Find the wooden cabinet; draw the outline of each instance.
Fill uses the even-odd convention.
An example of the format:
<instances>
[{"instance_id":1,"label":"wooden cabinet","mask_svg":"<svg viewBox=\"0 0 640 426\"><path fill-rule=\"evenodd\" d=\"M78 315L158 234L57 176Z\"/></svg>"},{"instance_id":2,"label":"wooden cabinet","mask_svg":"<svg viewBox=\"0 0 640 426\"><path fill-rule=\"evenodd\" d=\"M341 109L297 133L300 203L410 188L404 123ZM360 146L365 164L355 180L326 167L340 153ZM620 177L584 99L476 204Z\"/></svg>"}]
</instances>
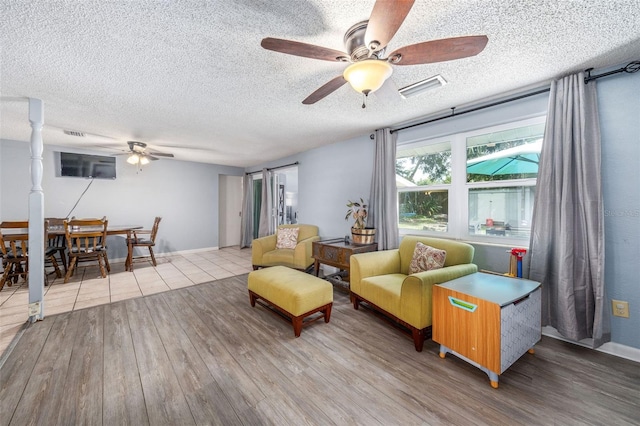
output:
<instances>
[{"instance_id":1,"label":"wooden cabinet","mask_svg":"<svg viewBox=\"0 0 640 426\"><path fill-rule=\"evenodd\" d=\"M358 245L350 243L345 243L343 239L334 239L330 240L312 242L312 256L315 260L315 273L318 277L320 264L324 264L332 266L348 272L350 269L350 256L353 254L369 252L377 250L377 243ZM345 278L348 280L348 273Z\"/></svg>"},{"instance_id":2,"label":"wooden cabinet","mask_svg":"<svg viewBox=\"0 0 640 426\"><path fill-rule=\"evenodd\" d=\"M534 281L482 273L475 273L433 287L433 340L440 344L440 355L443 359L447 353L451 353L479 368L487 373L494 388L498 388L498 376L535 345L541 339L541 294L540 283Z\"/></svg>"}]
</instances>

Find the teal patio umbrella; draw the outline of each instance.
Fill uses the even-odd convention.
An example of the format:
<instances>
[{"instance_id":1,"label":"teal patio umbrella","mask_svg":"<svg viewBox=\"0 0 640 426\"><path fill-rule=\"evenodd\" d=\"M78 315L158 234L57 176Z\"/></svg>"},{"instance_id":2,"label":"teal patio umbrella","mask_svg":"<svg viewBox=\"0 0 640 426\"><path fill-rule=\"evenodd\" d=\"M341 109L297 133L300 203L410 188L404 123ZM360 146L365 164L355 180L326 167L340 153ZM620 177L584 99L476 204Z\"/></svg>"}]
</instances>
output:
<instances>
[{"instance_id":1,"label":"teal patio umbrella","mask_svg":"<svg viewBox=\"0 0 640 426\"><path fill-rule=\"evenodd\" d=\"M538 166L540 153L542 144L542 139L535 142L507 149L473 159L467 160L467 173L493 176L498 175L525 174L534 174L538 172Z\"/></svg>"}]
</instances>

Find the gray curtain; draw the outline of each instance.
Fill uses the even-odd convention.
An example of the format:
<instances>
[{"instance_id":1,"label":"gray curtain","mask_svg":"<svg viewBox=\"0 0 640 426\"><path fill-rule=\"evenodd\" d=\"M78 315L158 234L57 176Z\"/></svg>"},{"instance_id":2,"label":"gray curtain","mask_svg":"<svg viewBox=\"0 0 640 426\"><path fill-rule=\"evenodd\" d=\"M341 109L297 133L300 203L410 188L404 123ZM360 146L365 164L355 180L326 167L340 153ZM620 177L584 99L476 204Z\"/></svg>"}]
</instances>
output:
<instances>
[{"instance_id":1,"label":"gray curtain","mask_svg":"<svg viewBox=\"0 0 640 426\"><path fill-rule=\"evenodd\" d=\"M262 186L261 209L260 214L259 237L271 235L275 233L275 228L273 218L273 204L272 181L272 172L265 168L262 171Z\"/></svg>"},{"instance_id":2,"label":"gray curtain","mask_svg":"<svg viewBox=\"0 0 640 426\"><path fill-rule=\"evenodd\" d=\"M378 244L378 250L384 250L397 248L399 243L396 177L396 137L388 128L375 130L375 154L368 213L367 226L376 228L376 237Z\"/></svg>"},{"instance_id":3,"label":"gray curtain","mask_svg":"<svg viewBox=\"0 0 640 426\"><path fill-rule=\"evenodd\" d=\"M530 245L530 279L541 281L543 290L542 324L554 327L563 336L576 341L591 337L595 348L610 340L609 316L606 310L604 282L604 244L603 203L601 185L601 145L595 81L585 84L583 72L554 81L551 86L548 113L538 175Z\"/></svg>"},{"instance_id":4,"label":"gray curtain","mask_svg":"<svg viewBox=\"0 0 640 426\"><path fill-rule=\"evenodd\" d=\"M253 179L251 174L245 174L243 182L243 194L241 232L241 241L240 248L250 247L253 239Z\"/></svg>"}]
</instances>

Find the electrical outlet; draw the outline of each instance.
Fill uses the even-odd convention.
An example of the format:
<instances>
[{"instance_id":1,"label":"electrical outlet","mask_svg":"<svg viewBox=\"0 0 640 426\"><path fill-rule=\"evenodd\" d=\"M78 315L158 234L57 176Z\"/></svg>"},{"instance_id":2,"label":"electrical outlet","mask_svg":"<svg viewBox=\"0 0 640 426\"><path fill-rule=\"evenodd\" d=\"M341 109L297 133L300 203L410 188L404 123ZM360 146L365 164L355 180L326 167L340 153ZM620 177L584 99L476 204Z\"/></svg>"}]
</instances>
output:
<instances>
[{"instance_id":1,"label":"electrical outlet","mask_svg":"<svg viewBox=\"0 0 640 426\"><path fill-rule=\"evenodd\" d=\"M627 301L612 300L613 315L618 317L629 318L629 305Z\"/></svg>"}]
</instances>

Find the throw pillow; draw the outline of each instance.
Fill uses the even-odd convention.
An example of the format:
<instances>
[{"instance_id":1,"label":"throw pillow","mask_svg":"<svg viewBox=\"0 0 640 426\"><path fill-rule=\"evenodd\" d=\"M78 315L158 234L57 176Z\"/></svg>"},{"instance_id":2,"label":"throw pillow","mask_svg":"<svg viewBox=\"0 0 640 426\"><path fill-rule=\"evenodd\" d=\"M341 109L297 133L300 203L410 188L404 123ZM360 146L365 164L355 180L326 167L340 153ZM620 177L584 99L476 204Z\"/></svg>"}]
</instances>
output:
<instances>
[{"instance_id":1,"label":"throw pillow","mask_svg":"<svg viewBox=\"0 0 640 426\"><path fill-rule=\"evenodd\" d=\"M409 267L409 274L412 274L425 271L442 268L444 265L446 257L446 251L434 248L417 241L412 260Z\"/></svg>"},{"instance_id":2,"label":"throw pillow","mask_svg":"<svg viewBox=\"0 0 640 426\"><path fill-rule=\"evenodd\" d=\"M293 249L296 247L298 238L299 228L295 227L296 228L278 228L277 233L276 249L281 249L285 248L289 249Z\"/></svg>"}]
</instances>

